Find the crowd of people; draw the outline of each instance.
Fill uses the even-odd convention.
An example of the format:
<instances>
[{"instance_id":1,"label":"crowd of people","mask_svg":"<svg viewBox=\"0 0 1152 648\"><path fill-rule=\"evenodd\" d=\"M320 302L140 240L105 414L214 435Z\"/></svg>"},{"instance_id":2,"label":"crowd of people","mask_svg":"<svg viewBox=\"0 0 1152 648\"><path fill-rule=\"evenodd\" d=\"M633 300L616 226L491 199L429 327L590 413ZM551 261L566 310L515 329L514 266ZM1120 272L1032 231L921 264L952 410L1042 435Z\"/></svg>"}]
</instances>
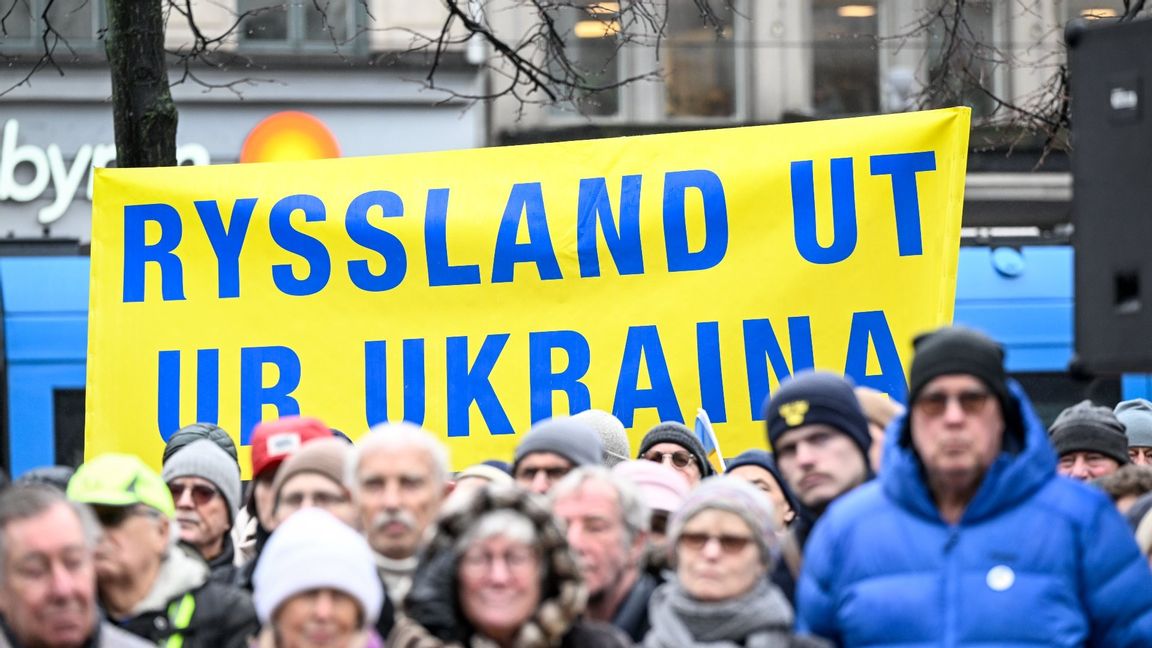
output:
<instances>
[{"instance_id":1,"label":"crowd of people","mask_svg":"<svg viewBox=\"0 0 1152 648\"><path fill-rule=\"evenodd\" d=\"M663 422L647 432L634 452L620 420L597 409L538 422L522 435L509 463L496 458L452 473L447 449L434 434L405 421L375 426L355 442L315 418L289 417L258 424L251 439L251 481L244 487L233 437L214 424L191 424L169 437L159 474L137 456L97 455L76 469L49 467L25 473L0 492L0 647L20 647L460 647L726 647L931 645L1152 647L1152 402L1126 400L1113 409L1086 402L1068 408L1045 430L1019 386L1007 376L1000 345L976 331L949 327L917 338L909 375L908 408L833 373L806 370L782 381L763 406L768 451L750 450L714 467L695 433L679 422Z\"/></svg>"}]
</instances>

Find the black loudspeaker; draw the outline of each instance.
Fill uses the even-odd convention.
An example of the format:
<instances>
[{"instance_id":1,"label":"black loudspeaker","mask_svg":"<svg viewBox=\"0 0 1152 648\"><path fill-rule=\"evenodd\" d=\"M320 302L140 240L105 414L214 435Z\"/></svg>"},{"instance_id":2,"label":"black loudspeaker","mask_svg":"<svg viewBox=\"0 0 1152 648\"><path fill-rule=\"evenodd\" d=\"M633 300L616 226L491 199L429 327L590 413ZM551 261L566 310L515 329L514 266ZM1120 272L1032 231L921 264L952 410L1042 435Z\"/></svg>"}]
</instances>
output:
<instances>
[{"instance_id":1,"label":"black loudspeaker","mask_svg":"<svg viewBox=\"0 0 1152 648\"><path fill-rule=\"evenodd\" d=\"M1071 91L1074 249L1075 254L1075 345L1079 367L1093 373L1152 372L1152 111L1152 20L1118 23L1071 23L1066 31Z\"/></svg>"}]
</instances>

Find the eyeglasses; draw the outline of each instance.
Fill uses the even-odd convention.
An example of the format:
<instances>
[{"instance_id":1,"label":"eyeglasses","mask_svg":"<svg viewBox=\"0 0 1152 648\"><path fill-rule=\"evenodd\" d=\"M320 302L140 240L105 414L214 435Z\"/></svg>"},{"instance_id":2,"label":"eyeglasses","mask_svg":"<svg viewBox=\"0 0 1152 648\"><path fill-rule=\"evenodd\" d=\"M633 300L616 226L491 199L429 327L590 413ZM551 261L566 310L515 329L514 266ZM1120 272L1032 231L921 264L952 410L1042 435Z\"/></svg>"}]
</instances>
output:
<instances>
[{"instance_id":1,"label":"eyeglasses","mask_svg":"<svg viewBox=\"0 0 1152 648\"><path fill-rule=\"evenodd\" d=\"M191 496L193 503L197 506L202 506L207 504L220 493L218 490L210 486L203 484L173 484L168 485L174 501L178 503L182 498L186 491L190 491Z\"/></svg>"},{"instance_id":2,"label":"eyeglasses","mask_svg":"<svg viewBox=\"0 0 1152 648\"><path fill-rule=\"evenodd\" d=\"M650 451L641 457L649 461L657 463L664 463L666 459L670 457L672 465L677 468L684 468L696 462L696 458L691 453L684 451L666 452Z\"/></svg>"},{"instance_id":3,"label":"eyeglasses","mask_svg":"<svg viewBox=\"0 0 1152 648\"><path fill-rule=\"evenodd\" d=\"M710 542L714 540L718 542L723 553L728 554L736 554L743 550L752 540L752 536L743 536L722 534L718 535L703 533L693 533L685 532L679 536L679 545L694 551L700 551Z\"/></svg>"},{"instance_id":4,"label":"eyeglasses","mask_svg":"<svg viewBox=\"0 0 1152 648\"><path fill-rule=\"evenodd\" d=\"M309 493L297 492L289 493L281 496L280 501L281 506L293 508L298 508L303 507L306 501L312 506L320 508L327 508L347 503L349 498L339 493L318 491Z\"/></svg>"},{"instance_id":5,"label":"eyeglasses","mask_svg":"<svg viewBox=\"0 0 1152 648\"><path fill-rule=\"evenodd\" d=\"M937 392L920 395L913 404L922 414L932 417L941 416L946 410L950 401L955 399L965 414L972 415L980 413L984 408L991 396L991 392L978 390L963 391L958 394L950 394L943 392Z\"/></svg>"},{"instance_id":6,"label":"eyeglasses","mask_svg":"<svg viewBox=\"0 0 1152 648\"><path fill-rule=\"evenodd\" d=\"M141 506L133 505L120 506L110 505L91 505L92 510L101 526L107 528L114 528L119 526L125 522L129 517L146 515L151 516L157 516L160 514L152 509Z\"/></svg>"},{"instance_id":7,"label":"eyeglasses","mask_svg":"<svg viewBox=\"0 0 1152 648\"><path fill-rule=\"evenodd\" d=\"M556 481L567 475L571 470L571 468L565 467L522 467L517 469L515 479L522 481L534 481L537 474L543 472L550 481Z\"/></svg>"},{"instance_id":8,"label":"eyeglasses","mask_svg":"<svg viewBox=\"0 0 1152 648\"><path fill-rule=\"evenodd\" d=\"M522 571L539 562L538 554L533 550L525 548L511 549L501 554L494 554L481 550L472 550L464 552L461 558L461 567L473 573L480 573L490 570L497 561L502 561L509 571Z\"/></svg>"}]
</instances>

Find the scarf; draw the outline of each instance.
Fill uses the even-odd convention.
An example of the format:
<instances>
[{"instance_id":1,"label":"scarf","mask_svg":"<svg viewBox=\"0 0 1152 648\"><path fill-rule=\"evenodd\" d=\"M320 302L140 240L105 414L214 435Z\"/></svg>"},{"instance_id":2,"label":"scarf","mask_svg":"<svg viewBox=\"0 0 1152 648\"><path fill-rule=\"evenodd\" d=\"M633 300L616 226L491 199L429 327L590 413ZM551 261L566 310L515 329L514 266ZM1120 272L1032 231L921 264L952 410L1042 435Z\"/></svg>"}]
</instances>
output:
<instances>
[{"instance_id":1,"label":"scarf","mask_svg":"<svg viewBox=\"0 0 1152 648\"><path fill-rule=\"evenodd\" d=\"M793 617L792 610L781 592L762 578L751 591L737 598L716 602L697 601L682 587L677 579L673 579L656 590L650 602L650 613L651 630L646 637L643 645L649 648L673 648L693 645L699 648L729 648L739 646L747 648L774 648L790 646Z\"/></svg>"},{"instance_id":2,"label":"scarf","mask_svg":"<svg viewBox=\"0 0 1152 648\"><path fill-rule=\"evenodd\" d=\"M418 563L418 559L416 555L402 559L392 559L373 551L378 573L384 583L389 597L393 601L399 603L404 600L412 584L412 578Z\"/></svg>"}]
</instances>

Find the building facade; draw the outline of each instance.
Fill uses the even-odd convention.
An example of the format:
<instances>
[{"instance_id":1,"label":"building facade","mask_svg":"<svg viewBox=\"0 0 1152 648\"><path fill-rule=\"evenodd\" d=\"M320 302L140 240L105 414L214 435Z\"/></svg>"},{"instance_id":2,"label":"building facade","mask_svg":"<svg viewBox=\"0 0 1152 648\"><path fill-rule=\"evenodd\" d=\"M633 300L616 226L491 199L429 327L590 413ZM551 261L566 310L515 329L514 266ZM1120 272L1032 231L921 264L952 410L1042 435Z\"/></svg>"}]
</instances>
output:
<instances>
[{"instance_id":1,"label":"building facade","mask_svg":"<svg viewBox=\"0 0 1152 648\"><path fill-rule=\"evenodd\" d=\"M172 90L180 115L177 144L181 164L220 164L271 159L252 142L258 126L304 120L314 127L306 145L349 157L776 123L910 110L932 80L944 38L925 16L954 3L928 0L714 0L715 14L706 20L690 0L574 0L550 4L549 22L541 22L537 4L518 0L456 0L464 15L519 51L550 78L576 78L602 90L553 88L561 100L548 102L546 89L520 86L505 93L516 72L483 37L468 39L460 18L452 22L432 73L436 41L449 15L442 2L418 0L193 0L194 24L215 49L209 59L182 66L178 57L196 44L195 34L179 11L167 12ZM114 164L111 85L103 50L105 0L18 0L5 20L0 53L0 225L0 458L14 473L42 463L76 463L81 451L86 353L87 247L91 230L92 168ZM1123 0L967 0L961 22L973 48L968 57L981 83L945 78L974 112L956 317L992 330L1018 351L1012 367L1051 408L1089 395L1102 402L1120 395L1117 379L1077 385L1062 370L1072 350L1071 179L1067 154L993 124L999 112L993 96L1021 104L1042 95L1064 62L1063 25L1073 17L1107 17L1123 10ZM1152 381L1132 378L1124 383L1125 398L1151 391ZM1034 319L1011 317L1022 298L1033 306ZM554 25L556 39L551 52L542 25ZM271 139L289 141L289 126L283 126ZM53 63L42 60L46 41L53 49ZM45 34L44 9L53 31Z\"/></svg>"}]
</instances>

